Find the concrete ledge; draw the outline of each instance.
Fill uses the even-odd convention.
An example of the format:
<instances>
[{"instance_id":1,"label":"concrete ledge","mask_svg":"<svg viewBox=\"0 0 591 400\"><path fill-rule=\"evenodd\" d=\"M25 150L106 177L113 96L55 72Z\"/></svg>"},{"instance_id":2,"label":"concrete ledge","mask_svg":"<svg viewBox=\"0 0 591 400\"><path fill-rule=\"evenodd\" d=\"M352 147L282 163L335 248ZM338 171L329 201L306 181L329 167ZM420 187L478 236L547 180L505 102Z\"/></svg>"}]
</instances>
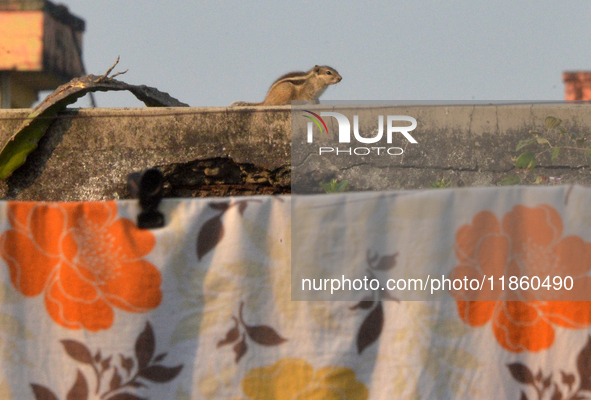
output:
<instances>
[{"instance_id":1,"label":"concrete ledge","mask_svg":"<svg viewBox=\"0 0 591 400\"><path fill-rule=\"evenodd\" d=\"M129 173L156 166L161 168L166 175L166 196L187 197L289 193L291 180L290 106L283 107L91 109L67 111L55 121L25 165L3 184L1 199L67 201L129 198L125 178ZM591 105L537 105L429 106L394 106L396 115L413 115L420 124L413 134L420 145L408 146L403 157L396 164L370 168L361 159L341 167L333 164L329 158L309 157L300 167L307 168L305 178L314 185L334 178L351 181L351 190L428 188L431 183L445 179L452 182L452 186L489 186L514 173L512 157L517 155L515 147L519 140L527 137L530 129L543 130L545 116L551 115L561 118L567 128L578 133L588 132L591 126ZM562 178L561 183L591 184L589 162L584 155L573 153L553 165L545 164L536 169L536 173ZM0 142L4 144L30 110L1 110L0 115ZM375 114L384 114L383 107L376 107ZM328 130L337 130L334 118L328 118L334 125ZM336 110L348 108L339 106Z\"/></svg>"},{"instance_id":2,"label":"concrete ledge","mask_svg":"<svg viewBox=\"0 0 591 400\"><path fill-rule=\"evenodd\" d=\"M471 186L495 186L504 178L516 175L514 158L527 149L536 152L543 150L542 146L532 146L517 152L515 147L520 140L531 138L530 130L545 132L544 122L547 116L554 116L563 120L563 126L576 134L591 133L591 105L587 104L536 104L421 106L368 106L372 127L377 127L378 115L406 115L414 117L419 124L412 134L419 144L411 144L402 138L396 146L404 147L404 155L397 157L381 157L376 164L376 157L370 158L371 164L362 156L352 157L321 156L307 152L298 153L301 146L294 147L292 184L305 192L313 188L320 192L318 182L327 182L334 178L350 181L349 190L386 190L430 188L432 183L445 179L452 187ZM591 185L590 162L583 152L569 152L563 150L559 159L552 164L548 153L532 174L560 178L560 184L577 183ZM365 113L361 107L338 106L334 110L345 115ZM338 125L333 117L326 117L329 132L338 132ZM301 127L294 126L294 137L305 137L304 118ZM329 146L335 146L335 141L331 139Z\"/></svg>"},{"instance_id":3,"label":"concrete ledge","mask_svg":"<svg viewBox=\"0 0 591 400\"><path fill-rule=\"evenodd\" d=\"M242 108L230 111L225 108L150 108L128 109L87 109L65 112L53 124L25 164L10 177L4 190L4 199L66 201L128 198L126 178L129 173L156 166L161 167L167 176L167 195L195 196L202 195L229 195L289 192L290 128L290 108L286 106L264 109ZM0 142L5 143L30 110L3 110L0 114Z\"/></svg>"}]
</instances>

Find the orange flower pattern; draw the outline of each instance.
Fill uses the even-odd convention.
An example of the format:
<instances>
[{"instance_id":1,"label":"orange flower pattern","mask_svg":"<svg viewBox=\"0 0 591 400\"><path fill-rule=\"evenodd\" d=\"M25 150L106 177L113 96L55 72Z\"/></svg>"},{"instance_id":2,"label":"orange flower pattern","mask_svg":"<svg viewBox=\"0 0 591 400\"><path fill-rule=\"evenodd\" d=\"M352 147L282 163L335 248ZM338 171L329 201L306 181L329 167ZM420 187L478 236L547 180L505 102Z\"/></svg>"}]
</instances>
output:
<instances>
[{"instance_id":1,"label":"orange flower pattern","mask_svg":"<svg viewBox=\"0 0 591 400\"><path fill-rule=\"evenodd\" d=\"M23 295L31 297L44 293L46 309L54 321L69 329L84 329L95 331L111 328L114 320L114 306L129 312L146 312L158 306L161 301L161 274L155 266L143 259L155 247L155 238L151 232L138 229L132 221L124 218L117 218L117 207L116 202L58 203L25 203L9 202L8 207L8 217L11 227L0 238L0 254L8 266L12 284Z\"/></svg>"},{"instance_id":2,"label":"orange flower pattern","mask_svg":"<svg viewBox=\"0 0 591 400\"><path fill-rule=\"evenodd\" d=\"M484 276L538 276L543 279L547 276L573 276L575 288L589 285L590 278L585 276L591 268L591 244L576 236L562 237L563 227L561 217L555 209L545 204L534 208L517 205L499 221L494 214L488 211L479 212L473 219L471 224L462 226L456 234L456 253L459 263L452 271L452 279L465 277L480 279ZM504 292L496 285L492 301L478 301L478 295L461 291L453 291L452 295L456 298L459 315L464 322L474 327L482 326L492 319L492 329L497 340L503 348L516 353L526 351L534 352L549 348L555 340L555 326L574 329L586 328L591 322L591 302L577 301L528 301L535 299L531 292L511 291L506 286ZM556 300L560 300L566 292L556 292ZM481 295L491 300L491 293Z\"/></svg>"}]
</instances>

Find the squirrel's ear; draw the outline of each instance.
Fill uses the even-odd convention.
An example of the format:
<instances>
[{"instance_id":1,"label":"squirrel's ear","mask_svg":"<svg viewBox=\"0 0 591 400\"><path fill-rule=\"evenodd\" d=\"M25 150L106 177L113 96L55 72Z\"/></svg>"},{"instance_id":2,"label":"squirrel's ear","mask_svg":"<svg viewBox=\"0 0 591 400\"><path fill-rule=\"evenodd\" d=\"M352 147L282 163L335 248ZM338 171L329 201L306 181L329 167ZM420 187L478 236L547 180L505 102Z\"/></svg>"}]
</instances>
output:
<instances>
[{"instance_id":1,"label":"squirrel's ear","mask_svg":"<svg viewBox=\"0 0 591 400\"><path fill-rule=\"evenodd\" d=\"M314 70L316 72L318 72L320 69L321 68L317 65L315 65Z\"/></svg>"}]
</instances>

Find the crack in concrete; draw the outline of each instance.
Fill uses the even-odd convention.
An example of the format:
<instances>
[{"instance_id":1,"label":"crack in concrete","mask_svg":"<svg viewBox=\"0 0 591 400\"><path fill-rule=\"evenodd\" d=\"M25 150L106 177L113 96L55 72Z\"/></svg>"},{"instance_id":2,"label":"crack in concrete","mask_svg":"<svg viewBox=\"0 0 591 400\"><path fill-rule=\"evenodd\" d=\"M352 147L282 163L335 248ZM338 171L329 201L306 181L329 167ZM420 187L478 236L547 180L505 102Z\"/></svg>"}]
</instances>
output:
<instances>
[{"instance_id":1,"label":"crack in concrete","mask_svg":"<svg viewBox=\"0 0 591 400\"><path fill-rule=\"evenodd\" d=\"M312 153L309 153L305 158L300 164L294 165L292 163L292 168L296 168L301 166L305 164L308 160L311 157L316 155Z\"/></svg>"},{"instance_id":2,"label":"crack in concrete","mask_svg":"<svg viewBox=\"0 0 591 400\"><path fill-rule=\"evenodd\" d=\"M474 105L472 106L472 110L470 113L469 122L468 133L470 136L474 136L472 134L472 128L473 118L476 106Z\"/></svg>"},{"instance_id":3,"label":"crack in concrete","mask_svg":"<svg viewBox=\"0 0 591 400\"><path fill-rule=\"evenodd\" d=\"M571 166L566 165L568 166L536 166L535 168L555 170L559 169L576 170L580 170L591 167L591 165Z\"/></svg>"},{"instance_id":4,"label":"crack in concrete","mask_svg":"<svg viewBox=\"0 0 591 400\"><path fill-rule=\"evenodd\" d=\"M372 168L381 169L387 169L391 168L404 169L430 170L446 171L469 172L484 173L482 172L497 173L506 173L515 171L514 167L502 170L489 170L476 167L474 168L466 168L434 166L398 165L390 165L388 166L372 166ZM581 170L587 168L591 168L591 165L585 165L581 166L536 166L535 170L559 170L563 169L570 170ZM340 168L339 171L345 171L357 167L371 165L369 164L362 163L360 164L356 164L346 167Z\"/></svg>"},{"instance_id":5,"label":"crack in concrete","mask_svg":"<svg viewBox=\"0 0 591 400\"><path fill-rule=\"evenodd\" d=\"M423 166L401 165L397 165L379 166L371 165L372 168L379 169L388 169L392 168L401 169L406 169L429 170L429 169L436 170L454 170L460 172L505 172L503 171L484 171L479 168L461 168L451 167L429 166ZM344 171L352 169L357 167L370 165L371 164L362 163L360 164L355 164L345 167L339 168L339 171ZM512 167L509 171L513 169Z\"/></svg>"},{"instance_id":6,"label":"crack in concrete","mask_svg":"<svg viewBox=\"0 0 591 400\"><path fill-rule=\"evenodd\" d=\"M500 134L499 125L499 106L495 106L496 118L496 133L497 135Z\"/></svg>"}]
</instances>

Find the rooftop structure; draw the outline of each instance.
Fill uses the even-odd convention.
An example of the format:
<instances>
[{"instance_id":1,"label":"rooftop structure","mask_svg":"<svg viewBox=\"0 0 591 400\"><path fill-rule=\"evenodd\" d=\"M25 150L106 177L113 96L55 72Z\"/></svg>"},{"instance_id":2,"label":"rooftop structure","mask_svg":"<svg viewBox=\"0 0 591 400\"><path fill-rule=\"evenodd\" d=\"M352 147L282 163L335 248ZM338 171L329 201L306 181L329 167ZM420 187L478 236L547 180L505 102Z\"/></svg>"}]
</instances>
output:
<instances>
[{"instance_id":1,"label":"rooftop structure","mask_svg":"<svg viewBox=\"0 0 591 400\"><path fill-rule=\"evenodd\" d=\"M66 6L55 4L47 0L0 0L0 108L29 108L38 98L38 92L44 90L52 90L74 78L85 74L82 58L83 33L85 29L85 21L69 12Z\"/></svg>"},{"instance_id":2,"label":"rooftop structure","mask_svg":"<svg viewBox=\"0 0 591 400\"><path fill-rule=\"evenodd\" d=\"M565 100L569 101L582 100L591 100L591 71L567 71L563 73L563 80L565 84Z\"/></svg>"}]
</instances>

